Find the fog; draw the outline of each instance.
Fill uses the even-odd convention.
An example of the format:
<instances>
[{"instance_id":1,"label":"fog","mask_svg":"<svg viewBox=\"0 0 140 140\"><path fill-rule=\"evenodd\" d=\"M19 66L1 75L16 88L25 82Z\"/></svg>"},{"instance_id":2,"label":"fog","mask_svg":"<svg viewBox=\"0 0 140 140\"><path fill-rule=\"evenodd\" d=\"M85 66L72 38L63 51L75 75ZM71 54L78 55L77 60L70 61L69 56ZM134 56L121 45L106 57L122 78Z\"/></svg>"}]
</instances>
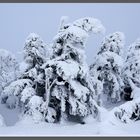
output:
<instances>
[{"instance_id":1,"label":"fog","mask_svg":"<svg viewBox=\"0 0 140 140\"><path fill-rule=\"evenodd\" d=\"M46 43L51 43L53 38L56 34L58 29L59 23L61 16L69 16L69 23L79 18L84 17L93 17L99 19L106 28L106 33L101 35L91 35L87 43L86 51L88 64L90 64L94 61L94 57L96 54L100 46L102 40L105 35L118 31L124 32L126 38L126 42L124 50L134 41L140 36L140 4L101 4L94 3L92 4L51 4L47 3L39 4L16 4L0 4L0 47L8 50L15 54L19 61L23 60L22 59L22 52L24 45L25 40L29 33L34 32L40 35Z\"/></svg>"}]
</instances>

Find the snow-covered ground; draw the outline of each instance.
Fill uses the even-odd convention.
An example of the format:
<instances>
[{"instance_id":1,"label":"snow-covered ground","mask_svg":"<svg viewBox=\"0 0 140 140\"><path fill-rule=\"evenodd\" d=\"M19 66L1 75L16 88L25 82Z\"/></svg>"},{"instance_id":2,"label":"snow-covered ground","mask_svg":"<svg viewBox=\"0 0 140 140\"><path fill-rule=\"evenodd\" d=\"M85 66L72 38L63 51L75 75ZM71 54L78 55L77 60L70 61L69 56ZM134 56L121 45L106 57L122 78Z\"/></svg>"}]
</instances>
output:
<instances>
[{"instance_id":1,"label":"snow-covered ground","mask_svg":"<svg viewBox=\"0 0 140 140\"><path fill-rule=\"evenodd\" d=\"M122 123L118 120L115 118L111 118L110 116L111 111L105 112L106 113L101 115L104 117L100 121L88 119L88 123L84 125L80 124L69 123L65 124L58 124L46 123L42 122L38 124L36 124L29 118L24 118L26 119L20 121L18 117L18 109L11 110L6 108L4 105L0 105L0 110L1 114L4 118L5 123L6 125L0 127L0 136L115 136L139 136L140 134L139 127L140 129L140 121L139 121L132 123L126 124Z\"/></svg>"}]
</instances>

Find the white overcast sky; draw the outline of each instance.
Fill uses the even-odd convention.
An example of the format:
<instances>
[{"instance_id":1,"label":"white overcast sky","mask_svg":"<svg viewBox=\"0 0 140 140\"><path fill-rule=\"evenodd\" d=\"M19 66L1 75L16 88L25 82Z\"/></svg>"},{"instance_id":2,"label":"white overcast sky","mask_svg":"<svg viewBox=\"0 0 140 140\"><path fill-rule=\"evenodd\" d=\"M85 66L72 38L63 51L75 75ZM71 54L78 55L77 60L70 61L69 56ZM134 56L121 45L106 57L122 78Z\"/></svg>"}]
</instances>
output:
<instances>
[{"instance_id":1,"label":"white overcast sky","mask_svg":"<svg viewBox=\"0 0 140 140\"><path fill-rule=\"evenodd\" d=\"M95 3L91 4L51 4L47 3L37 4L16 4L0 4L0 47L8 50L14 53L19 60L21 60L22 56L19 52L23 50L25 40L29 33L34 32L40 35L45 42L50 43L55 35L56 34L61 16L69 16L69 21L71 22L79 18L84 17L90 16L99 19L105 27L106 31L105 35L93 35L89 38L86 49L87 59L88 64L90 64L94 61L94 57L99 47L103 37L108 34L113 32L118 31L124 32L126 39L126 47L140 36L140 4L99 4Z\"/></svg>"}]
</instances>

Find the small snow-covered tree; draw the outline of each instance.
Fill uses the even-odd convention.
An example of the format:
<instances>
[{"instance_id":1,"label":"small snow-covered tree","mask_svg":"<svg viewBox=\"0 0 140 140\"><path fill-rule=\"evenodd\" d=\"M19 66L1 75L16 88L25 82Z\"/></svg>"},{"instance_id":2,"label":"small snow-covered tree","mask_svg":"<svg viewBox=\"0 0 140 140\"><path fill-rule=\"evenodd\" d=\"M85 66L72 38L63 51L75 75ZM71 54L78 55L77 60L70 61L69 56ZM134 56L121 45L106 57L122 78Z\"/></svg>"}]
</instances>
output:
<instances>
[{"instance_id":1,"label":"small snow-covered tree","mask_svg":"<svg viewBox=\"0 0 140 140\"><path fill-rule=\"evenodd\" d=\"M41 96L43 94L45 86L45 81L44 76L45 72L41 67L46 61L47 55L46 57L47 51L47 47L45 43L43 41L40 36L34 33L31 33L27 38L25 42L24 53L24 63L21 64L27 64L26 65L25 70L21 76L21 78L25 79L29 79L33 81L34 83L34 89L36 90L37 94ZM22 65L21 66L22 69Z\"/></svg>"},{"instance_id":2,"label":"small snow-covered tree","mask_svg":"<svg viewBox=\"0 0 140 140\"><path fill-rule=\"evenodd\" d=\"M94 64L90 66L90 71L91 75L93 78L93 85L96 86L97 89L101 95L107 95L107 99L112 102L116 102L121 100L121 94L123 85L123 81L121 77L122 70L123 66L122 51L124 44L124 37L123 33L119 32L115 32L115 33L109 35L105 37L101 45L100 51L98 53L95 59L95 63ZM103 98L105 98L104 96Z\"/></svg>"},{"instance_id":3,"label":"small snow-covered tree","mask_svg":"<svg viewBox=\"0 0 140 140\"><path fill-rule=\"evenodd\" d=\"M36 33L31 33L27 38L25 42L24 53L24 61L27 65L29 67L26 67L26 71L23 73L22 78L31 79L33 82L34 80L34 87L36 91L39 96L43 96L43 95L45 92L45 72L41 67L46 61L48 57L47 55L49 54L47 46L39 36L40 35L34 34Z\"/></svg>"},{"instance_id":4,"label":"small snow-covered tree","mask_svg":"<svg viewBox=\"0 0 140 140\"><path fill-rule=\"evenodd\" d=\"M43 101L45 90L45 72L41 67L46 61L46 46L42 40L37 34L31 33L27 38L25 43L24 52L24 61L20 66L20 77L15 81L10 84L10 85L6 87L2 93L2 103L6 103L7 107L10 108L14 108L18 106L19 106L23 109L25 114L27 114L32 115L35 121L43 120L40 118L39 120L39 113L41 117L41 113L43 115L40 111L39 106L36 105L41 99L43 103ZM35 113L36 115L38 111L38 117L35 117Z\"/></svg>"},{"instance_id":5,"label":"small snow-covered tree","mask_svg":"<svg viewBox=\"0 0 140 140\"><path fill-rule=\"evenodd\" d=\"M19 103L20 97L21 99L21 101L26 102L27 99L28 101L28 97L29 97L34 93L30 91L29 88L29 87L31 88L33 84L33 82L31 80L27 79L20 79L18 80L17 80L11 83L9 86L5 87L5 88L2 93L1 98L2 103L6 103L8 108L15 108ZM25 94L24 89L29 89L25 91L31 92L29 93L31 94L27 93L29 94ZM23 95L22 93L23 91Z\"/></svg>"},{"instance_id":6,"label":"small snow-covered tree","mask_svg":"<svg viewBox=\"0 0 140 140\"><path fill-rule=\"evenodd\" d=\"M37 123L44 120L44 117L42 111L42 106L44 102L43 97L37 96L38 95L35 95L31 96L31 97L28 103L25 107L26 107L26 114L30 115L31 117L32 115L33 120Z\"/></svg>"},{"instance_id":7,"label":"small snow-covered tree","mask_svg":"<svg viewBox=\"0 0 140 140\"><path fill-rule=\"evenodd\" d=\"M12 54L6 50L2 49L0 49L0 94L6 85L7 87L10 83L11 82L15 80L17 78L18 74L19 70L18 72L18 61L17 63L16 59L13 54Z\"/></svg>"},{"instance_id":8,"label":"small snow-covered tree","mask_svg":"<svg viewBox=\"0 0 140 140\"><path fill-rule=\"evenodd\" d=\"M95 117L98 113L98 106L95 100L95 93L90 81L88 67L85 60L85 50L86 41L90 32L96 33L100 33L104 28L101 23L97 19L91 18L83 18L69 24L61 24L61 27L57 35L55 36L53 46L53 54L51 60L44 65L45 69L46 79L46 110L46 120L49 122L54 122L62 120L78 121L82 122L83 118L92 113Z\"/></svg>"},{"instance_id":9,"label":"small snow-covered tree","mask_svg":"<svg viewBox=\"0 0 140 140\"><path fill-rule=\"evenodd\" d=\"M124 67L123 71L124 83L125 83L124 90L124 99L127 100L132 100L134 96L133 91L136 88L140 88L140 39L137 39L134 43L130 45L128 50L126 58Z\"/></svg>"}]
</instances>

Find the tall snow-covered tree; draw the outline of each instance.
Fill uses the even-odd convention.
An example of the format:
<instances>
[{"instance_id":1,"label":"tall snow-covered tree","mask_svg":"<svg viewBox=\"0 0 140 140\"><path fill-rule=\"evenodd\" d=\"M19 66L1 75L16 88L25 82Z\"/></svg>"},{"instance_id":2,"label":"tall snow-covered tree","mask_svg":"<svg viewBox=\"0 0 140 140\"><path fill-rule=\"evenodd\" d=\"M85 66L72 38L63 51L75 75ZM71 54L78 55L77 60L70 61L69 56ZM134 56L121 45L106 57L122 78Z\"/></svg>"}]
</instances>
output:
<instances>
[{"instance_id":1,"label":"tall snow-covered tree","mask_svg":"<svg viewBox=\"0 0 140 140\"><path fill-rule=\"evenodd\" d=\"M17 78L19 70L18 67L19 69L18 65L19 66L17 61L14 55L6 50L2 49L0 49L0 94L6 85L7 87L10 83L11 82L15 80Z\"/></svg>"},{"instance_id":2,"label":"tall snow-covered tree","mask_svg":"<svg viewBox=\"0 0 140 140\"><path fill-rule=\"evenodd\" d=\"M39 103L43 102L44 95L45 91L45 72L41 67L46 61L47 56L46 55L46 50L45 48L46 46L42 40L37 34L33 33L31 33L27 38L25 42L24 53L24 60L22 64L20 66L20 71L22 71L19 78L15 81L10 84L10 85L6 87L2 93L2 102L8 104L6 105L10 108L15 108L16 106L20 106L24 111L24 113L32 115L35 120L36 121L43 118L43 114L41 112L40 107L41 109L41 104Z\"/></svg>"},{"instance_id":3,"label":"tall snow-covered tree","mask_svg":"<svg viewBox=\"0 0 140 140\"><path fill-rule=\"evenodd\" d=\"M124 99L127 100L132 100L134 96L133 91L136 88L140 88L140 39L137 39L135 42L130 45L128 50L126 58L124 67L123 71L124 83L125 83L124 90Z\"/></svg>"},{"instance_id":4,"label":"tall snow-covered tree","mask_svg":"<svg viewBox=\"0 0 140 140\"><path fill-rule=\"evenodd\" d=\"M106 36L102 42L101 47L95 59L95 63L94 64L90 66L90 71L91 75L93 78L93 85L94 85L101 96L102 98L102 96L104 97L100 100L104 100L105 96L106 96L108 101L115 102L117 102L121 100L121 94L123 85L123 81L121 77L122 70L123 66L122 51L124 44L124 37L123 33L119 32L116 32L107 36Z\"/></svg>"},{"instance_id":5,"label":"tall snow-covered tree","mask_svg":"<svg viewBox=\"0 0 140 140\"><path fill-rule=\"evenodd\" d=\"M49 122L56 122L61 120L61 122L66 120L82 122L84 118L90 114L97 115L98 113L98 106L94 98L96 97L95 92L92 86L90 81L88 67L85 60L85 50L86 43L88 36L91 32L95 33L99 33L105 29L98 19L91 18L83 18L69 24L61 24L61 27L54 39L53 46L53 54L51 60L46 63L43 67L45 68L46 80L46 102L45 106L46 110L46 120Z\"/></svg>"}]
</instances>

